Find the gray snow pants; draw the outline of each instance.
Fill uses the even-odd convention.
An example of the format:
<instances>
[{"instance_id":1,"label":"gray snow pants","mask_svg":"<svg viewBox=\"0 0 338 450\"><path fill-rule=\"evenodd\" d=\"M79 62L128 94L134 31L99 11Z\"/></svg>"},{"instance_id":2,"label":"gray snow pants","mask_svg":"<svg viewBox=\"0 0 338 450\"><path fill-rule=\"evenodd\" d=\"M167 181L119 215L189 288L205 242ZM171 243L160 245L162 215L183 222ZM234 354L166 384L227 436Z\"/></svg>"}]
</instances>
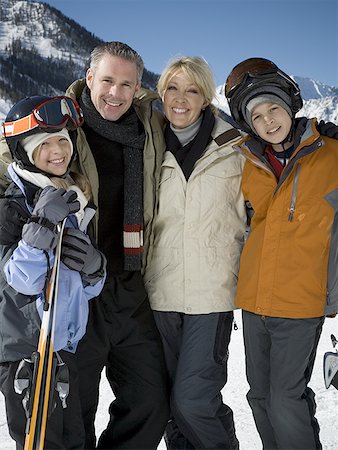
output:
<instances>
[{"instance_id":1,"label":"gray snow pants","mask_svg":"<svg viewBox=\"0 0 338 450\"><path fill-rule=\"evenodd\" d=\"M230 339L233 321L233 312L216 313L200 315L189 315L173 312L160 312L154 311L154 317L162 339L167 367L171 384L171 418L166 429L165 438L167 448L171 450L178 449L212 449L233 450L238 448L238 441L236 437L232 410L222 400L221 391L227 380L228 347Z\"/></svg>"},{"instance_id":2,"label":"gray snow pants","mask_svg":"<svg viewBox=\"0 0 338 450\"><path fill-rule=\"evenodd\" d=\"M324 318L298 319L289 319L261 316L243 310L243 327L246 358L246 373L250 389L247 396L264 449L294 450L299 449L307 450L322 449L319 438L319 425L314 415L316 410L315 394L308 386L312 372Z\"/></svg>"}]
</instances>

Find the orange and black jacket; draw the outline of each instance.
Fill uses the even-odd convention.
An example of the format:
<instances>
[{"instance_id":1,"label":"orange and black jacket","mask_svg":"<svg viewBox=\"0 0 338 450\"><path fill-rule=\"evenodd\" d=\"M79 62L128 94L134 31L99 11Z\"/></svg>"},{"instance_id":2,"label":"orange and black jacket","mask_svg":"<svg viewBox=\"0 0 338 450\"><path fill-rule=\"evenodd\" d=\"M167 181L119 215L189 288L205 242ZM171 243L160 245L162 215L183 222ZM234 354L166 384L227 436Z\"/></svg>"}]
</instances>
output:
<instances>
[{"instance_id":1,"label":"orange and black jacket","mask_svg":"<svg viewBox=\"0 0 338 450\"><path fill-rule=\"evenodd\" d=\"M336 313L338 309L338 141L330 138L321 136L316 129L316 120L301 118L296 121L295 143L296 149L278 180L266 157L263 144L253 137L247 137L240 143L238 149L247 157L243 172L242 189L245 201L250 203L254 211L248 237L241 256L239 278L236 299L236 306L248 311L262 315L289 318L312 318Z\"/></svg>"}]
</instances>

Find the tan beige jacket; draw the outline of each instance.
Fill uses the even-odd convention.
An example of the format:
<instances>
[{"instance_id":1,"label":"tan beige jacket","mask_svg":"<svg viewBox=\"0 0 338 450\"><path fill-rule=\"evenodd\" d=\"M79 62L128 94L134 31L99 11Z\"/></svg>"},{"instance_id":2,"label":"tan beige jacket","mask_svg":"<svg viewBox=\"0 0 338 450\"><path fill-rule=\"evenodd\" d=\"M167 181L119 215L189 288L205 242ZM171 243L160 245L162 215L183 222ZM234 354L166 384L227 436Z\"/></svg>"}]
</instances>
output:
<instances>
[{"instance_id":1,"label":"tan beige jacket","mask_svg":"<svg viewBox=\"0 0 338 450\"><path fill-rule=\"evenodd\" d=\"M152 308L158 311L173 311L191 314L202 314L233 310L240 255L244 239L246 216L243 197L241 191L241 177L244 160L243 156L231 146L238 141L239 133L221 119L216 119L216 123L212 134L214 138L207 148L203 156L197 161L188 182L173 154L167 150L162 166L160 183L159 206L154 228L155 236L152 255L145 274L145 280Z\"/></svg>"}]
</instances>

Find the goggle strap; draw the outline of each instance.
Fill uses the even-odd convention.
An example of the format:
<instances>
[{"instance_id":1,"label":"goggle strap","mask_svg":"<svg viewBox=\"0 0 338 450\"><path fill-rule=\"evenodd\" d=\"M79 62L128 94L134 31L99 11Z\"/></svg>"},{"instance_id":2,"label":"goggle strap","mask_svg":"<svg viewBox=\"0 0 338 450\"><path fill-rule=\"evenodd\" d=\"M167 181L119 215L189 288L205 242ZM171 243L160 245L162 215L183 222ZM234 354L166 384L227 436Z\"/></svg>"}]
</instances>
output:
<instances>
[{"instance_id":1,"label":"goggle strap","mask_svg":"<svg viewBox=\"0 0 338 450\"><path fill-rule=\"evenodd\" d=\"M7 122L3 123L3 128L4 136L6 137L10 137L17 136L34 129L35 128L39 126L39 125L35 118L33 114L29 115L15 121L11 122Z\"/></svg>"}]
</instances>

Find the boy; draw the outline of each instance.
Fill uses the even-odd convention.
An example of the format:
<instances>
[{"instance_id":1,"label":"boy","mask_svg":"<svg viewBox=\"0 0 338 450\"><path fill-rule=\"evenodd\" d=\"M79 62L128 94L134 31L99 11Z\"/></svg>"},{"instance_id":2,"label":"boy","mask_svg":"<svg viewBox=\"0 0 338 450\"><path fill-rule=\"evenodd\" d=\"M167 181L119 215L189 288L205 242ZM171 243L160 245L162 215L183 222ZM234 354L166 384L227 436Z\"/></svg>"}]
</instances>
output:
<instances>
[{"instance_id":1,"label":"boy","mask_svg":"<svg viewBox=\"0 0 338 450\"><path fill-rule=\"evenodd\" d=\"M318 423L314 416L316 407L314 393L308 386L325 315L335 315L338 307L337 239L338 181L338 145L336 140L320 135L316 127L316 119L295 118L295 114L302 108L302 100L298 85L272 62L262 58L251 58L236 65L226 80L226 94L232 115L241 128L250 134L239 143L239 149L247 158L243 172L242 191L247 204L253 212L249 235L241 257L236 306L242 308L247 377L250 389L247 396L264 449L321 449Z\"/></svg>"}]
</instances>

